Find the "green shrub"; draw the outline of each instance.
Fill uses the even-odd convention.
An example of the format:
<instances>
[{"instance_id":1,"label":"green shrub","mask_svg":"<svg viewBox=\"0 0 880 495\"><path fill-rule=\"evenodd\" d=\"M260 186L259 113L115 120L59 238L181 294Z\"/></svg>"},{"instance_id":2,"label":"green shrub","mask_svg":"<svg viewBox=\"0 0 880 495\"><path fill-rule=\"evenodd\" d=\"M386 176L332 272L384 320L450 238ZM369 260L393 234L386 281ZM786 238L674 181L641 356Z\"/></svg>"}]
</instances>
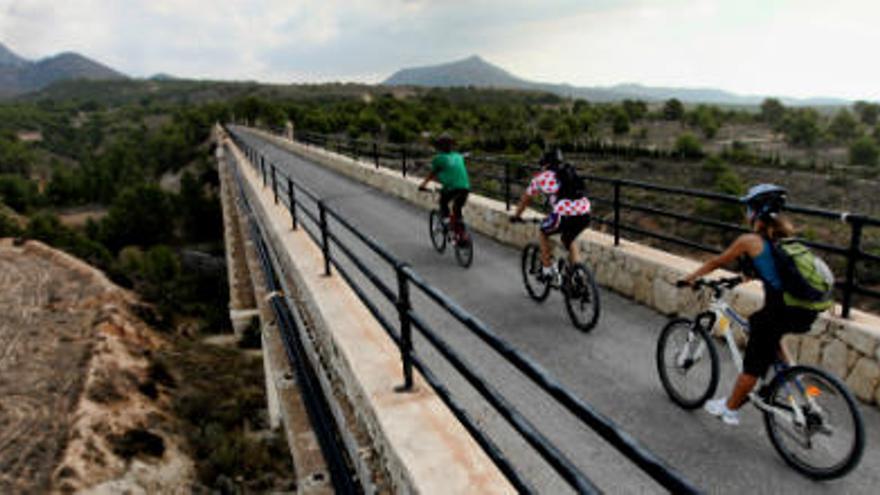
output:
<instances>
[{"instance_id":1,"label":"green shrub","mask_svg":"<svg viewBox=\"0 0 880 495\"><path fill-rule=\"evenodd\" d=\"M875 140L868 136L864 136L857 140L850 146L849 153L849 159L851 164L856 165L865 165L874 166L878 164L878 157L880 157L880 150Z\"/></svg>"},{"instance_id":2,"label":"green shrub","mask_svg":"<svg viewBox=\"0 0 880 495\"><path fill-rule=\"evenodd\" d=\"M690 133L681 134L676 141L674 148L675 152L681 156L687 158L699 158L703 156L702 146L698 138L694 135Z\"/></svg>"}]
</instances>

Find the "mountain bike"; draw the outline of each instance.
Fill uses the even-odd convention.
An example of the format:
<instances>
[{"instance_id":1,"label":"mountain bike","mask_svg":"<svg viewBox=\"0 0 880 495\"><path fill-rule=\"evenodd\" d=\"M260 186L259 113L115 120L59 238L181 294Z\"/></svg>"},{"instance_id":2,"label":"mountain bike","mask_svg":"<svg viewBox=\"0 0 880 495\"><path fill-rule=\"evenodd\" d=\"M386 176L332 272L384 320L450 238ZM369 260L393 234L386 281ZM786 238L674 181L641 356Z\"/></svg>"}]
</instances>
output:
<instances>
[{"instance_id":1,"label":"mountain bike","mask_svg":"<svg viewBox=\"0 0 880 495\"><path fill-rule=\"evenodd\" d=\"M584 263L570 264L565 258L553 259L550 266L556 266L556 273L551 277L543 276L540 248L539 244L532 242L525 246L522 253L521 264L523 279L527 292L532 299L538 302L542 302L548 298L551 289L559 289L563 295L567 312L574 326L582 331L587 332L594 328L600 315L600 295L593 274ZM525 223L541 223L540 219L520 219Z\"/></svg>"},{"instance_id":2,"label":"mountain bike","mask_svg":"<svg viewBox=\"0 0 880 495\"><path fill-rule=\"evenodd\" d=\"M830 479L844 476L859 463L864 449L865 435L862 417L849 390L840 380L823 370L810 366L788 364L781 359L773 365L769 379L762 378L749 397L749 402L762 412L766 431L774 447L788 465L808 477L815 479ZM739 277L714 280L699 280L692 286L694 290L704 287L711 289L710 307L693 319L677 318L670 320L660 333L656 353L658 372L662 385L671 399L686 410L698 408L715 393L719 380L719 355L710 333L714 327L722 334L737 370L742 373L742 358L734 337L737 327L748 335L749 327L747 320L735 311L724 298L725 294L744 280Z\"/></svg>"},{"instance_id":3,"label":"mountain bike","mask_svg":"<svg viewBox=\"0 0 880 495\"><path fill-rule=\"evenodd\" d=\"M457 234L451 226L455 220L453 213L447 221L442 220L439 210L435 209L430 212L429 221L429 226L431 241L434 247L438 252L443 253L447 244L452 244L454 251L456 260L462 267L467 268L472 264L473 258L473 238L465 223L461 221L461 226L460 230Z\"/></svg>"}]
</instances>

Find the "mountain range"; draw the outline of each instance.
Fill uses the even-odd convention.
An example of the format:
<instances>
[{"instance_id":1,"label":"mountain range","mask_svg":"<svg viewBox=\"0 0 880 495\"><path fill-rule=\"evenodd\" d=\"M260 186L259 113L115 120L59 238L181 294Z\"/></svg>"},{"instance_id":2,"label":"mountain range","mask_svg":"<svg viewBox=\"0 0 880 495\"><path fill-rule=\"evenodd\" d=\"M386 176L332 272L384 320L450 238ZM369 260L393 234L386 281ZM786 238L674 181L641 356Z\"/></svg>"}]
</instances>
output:
<instances>
[{"instance_id":1,"label":"mountain range","mask_svg":"<svg viewBox=\"0 0 880 495\"><path fill-rule=\"evenodd\" d=\"M111 68L77 53L66 52L36 61L31 61L19 56L0 43L0 97L8 97L39 90L59 80L81 79L100 80L112 80L127 79L127 76Z\"/></svg>"},{"instance_id":2,"label":"mountain range","mask_svg":"<svg viewBox=\"0 0 880 495\"><path fill-rule=\"evenodd\" d=\"M606 102L628 99L638 99L650 101L661 101L676 98L684 102L729 105L758 105L768 96L750 95L741 95L719 89L707 88L688 88L654 87L637 84L621 84L603 87L578 87L567 84L550 83L530 81L519 77L475 55L462 60L437 65L400 69L381 84L397 86L458 87L464 86L543 91L567 97ZM780 96L780 100L787 105L803 106L848 105L849 101L843 99L822 97L802 99Z\"/></svg>"}]
</instances>

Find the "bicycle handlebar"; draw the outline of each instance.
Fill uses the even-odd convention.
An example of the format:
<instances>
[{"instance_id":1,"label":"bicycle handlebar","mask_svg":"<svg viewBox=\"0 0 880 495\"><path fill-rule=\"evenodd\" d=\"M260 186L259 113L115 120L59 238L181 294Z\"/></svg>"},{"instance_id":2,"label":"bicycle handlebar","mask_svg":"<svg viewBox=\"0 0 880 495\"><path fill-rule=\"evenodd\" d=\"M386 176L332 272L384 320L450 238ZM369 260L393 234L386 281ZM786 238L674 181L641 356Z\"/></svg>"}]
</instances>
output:
<instances>
[{"instance_id":1,"label":"bicycle handlebar","mask_svg":"<svg viewBox=\"0 0 880 495\"><path fill-rule=\"evenodd\" d=\"M732 289L745 281L742 276L737 276L731 277L718 279L699 279L692 284L688 284L682 280L676 281L676 286L680 288L690 286L692 290L696 291L704 287L711 289L714 293L716 297L720 297L723 291Z\"/></svg>"},{"instance_id":2,"label":"bicycle handlebar","mask_svg":"<svg viewBox=\"0 0 880 495\"><path fill-rule=\"evenodd\" d=\"M510 223L539 224L543 222L543 219L537 218L529 218L513 217L509 217Z\"/></svg>"}]
</instances>

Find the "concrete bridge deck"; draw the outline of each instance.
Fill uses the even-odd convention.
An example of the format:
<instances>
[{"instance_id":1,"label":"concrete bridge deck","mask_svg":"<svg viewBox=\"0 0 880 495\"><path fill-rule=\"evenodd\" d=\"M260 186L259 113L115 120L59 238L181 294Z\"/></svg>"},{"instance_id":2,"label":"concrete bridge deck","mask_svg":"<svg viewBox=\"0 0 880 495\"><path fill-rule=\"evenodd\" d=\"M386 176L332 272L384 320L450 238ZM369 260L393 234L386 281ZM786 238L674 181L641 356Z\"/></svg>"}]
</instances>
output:
<instances>
[{"instance_id":1,"label":"concrete bridge deck","mask_svg":"<svg viewBox=\"0 0 880 495\"><path fill-rule=\"evenodd\" d=\"M500 336L528 354L574 392L610 418L688 478L711 493L876 493L880 475L880 415L875 408L862 407L868 434L865 455L859 467L846 478L825 484L809 481L786 466L773 449L765 435L761 416L748 407L738 428L729 427L699 411L689 414L667 400L655 372L654 355L657 334L667 319L656 312L610 292L602 292L602 317L596 329L585 335L572 328L558 293L539 306L526 296L519 271L519 251L477 234L474 266L468 271L458 268L449 252L441 256L432 249L428 236L427 212L307 161L243 129L233 131L301 184L318 194L364 232L381 241L397 257L409 263L433 285L440 288L493 328ZM414 305L442 329L450 341L482 374L490 376L499 389L603 489L611 493L651 493L663 491L622 456L556 406L501 359L427 301L417 298ZM441 359L427 351L429 344L416 338L415 347L449 382L458 396L473 399L473 411L538 490L549 493L565 492L566 486L461 382ZM342 236L394 288L393 272L349 236ZM727 392L734 373L726 362L719 391ZM396 312L387 304L383 307L393 322Z\"/></svg>"}]
</instances>

